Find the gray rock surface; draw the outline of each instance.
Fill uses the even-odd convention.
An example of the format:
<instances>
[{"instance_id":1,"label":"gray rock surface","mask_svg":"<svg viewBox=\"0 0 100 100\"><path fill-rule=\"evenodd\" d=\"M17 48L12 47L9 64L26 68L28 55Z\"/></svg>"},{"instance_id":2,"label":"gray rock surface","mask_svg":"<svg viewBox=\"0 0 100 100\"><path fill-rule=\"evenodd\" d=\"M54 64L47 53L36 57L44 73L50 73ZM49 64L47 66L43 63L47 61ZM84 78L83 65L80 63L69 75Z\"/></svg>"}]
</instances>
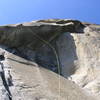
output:
<instances>
[{"instance_id":1,"label":"gray rock surface","mask_svg":"<svg viewBox=\"0 0 100 100\"><path fill-rule=\"evenodd\" d=\"M29 61L12 54L13 53L6 52L6 58L3 62L3 63L5 66L6 64L7 69L3 71L5 71L9 70L9 67L7 67L8 66L10 66L10 70L12 78L12 84L14 84L10 86L7 84L7 85L11 94L11 99L9 99L8 95L5 93L9 93L8 92L3 86L5 85L3 84L2 83L1 85L2 81L1 79L0 87L1 88L2 86L4 89L4 90L2 89L0 89L2 95L1 96L0 98L2 98L1 100L91 100L89 99L94 100L94 97L90 97L89 98L90 94L86 94L85 91L80 88L74 83L66 79L61 76L60 76L55 73L41 67L35 63ZM5 98L1 97L4 96ZM7 76L4 77L7 78ZM5 90L4 94L3 92ZM5 81L7 82L7 80Z\"/></svg>"},{"instance_id":2,"label":"gray rock surface","mask_svg":"<svg viewBox=\"0 0 100 100\"><path fill-rule=\"evenodd\" d=\"M1 61L0 72L0 100L95 100L99 100L100 94L100 75L99 77L100 69L100 25L91 24L87 23L81 23L80 21L74 20L65 20L55 19L51 19L49 20L44 20L34 21L27 23L18 24L12 25L0 26L0 55L5 55L4 56L4 58L0 56ZM61 76L59 75L57 74L61 74Z\"/></svg>"},{"instance_id":3,"label":"gray rock surface","mask_svg":"<svg viewBox=\"0 0 100 100\"><path fill-rule=\"evenodd\" d=\"M41 38L45 40L50 42L51 41L60 34L64 33L65 32L80 32L80 30L83 26L84 27L79 21L75 20L76 21L72 20L66 20L66 21L65 23L64 19L62 23L60 23L60 20L55 20L54 23L49 22L47 23L48 22L38 21L29 23L25 23L17 25L14 26L14 25L1 26L0 29L0 38L1 36L0 43L1 43L8 46L18 48L28 48L33 50L39 48L42 44L43 46L43 42L41 42Z\"/></svg>"},{"instance_id":4,"label":"gray rock surface","mask_svg":"<svg viewBox=\"0 0 100 100\"><path fill-rule=\"evenodd\" d=\"M100 95L100 78L99 73L100 75L100 26L98 25L89 25L84 28L84 33L82 34L78 33L76 34L72 33L66 34L66 33L60 37L59 38L57 42L59 52L60 60L62 64L62 72L65 77L68 78L73 81L84 89L91 93L98 95Z\"/></svg>"}]
</instances>

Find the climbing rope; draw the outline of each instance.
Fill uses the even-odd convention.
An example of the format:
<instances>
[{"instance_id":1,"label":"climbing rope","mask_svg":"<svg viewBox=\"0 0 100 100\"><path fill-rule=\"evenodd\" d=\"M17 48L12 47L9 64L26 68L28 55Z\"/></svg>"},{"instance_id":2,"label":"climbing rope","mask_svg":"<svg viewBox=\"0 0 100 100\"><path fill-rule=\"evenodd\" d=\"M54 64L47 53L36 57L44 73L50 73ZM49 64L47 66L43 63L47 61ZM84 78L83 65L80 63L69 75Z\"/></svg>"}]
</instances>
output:
<instances>
[{"instance_id":1,"label":"climbing rope","mask_svg":"<svg viewBox=\"0 0 100 100\"><path fill-rule=\"evenodd\" d=\"M47 41L42 38L38 35L36 34L32 34L42 42L50 47L53 51L55 55L58 69L59 79L59 97L60 95L60 73L61 75L60 64L59 57L55 48ZM33 31L29 28L28 27L29 32L33 33ZM53 36L52 39L54 39ZM60 100L60 99L59 98L59 100Z\"/></svg>"},{"instance_id":2,"label":"climbing rope","mask_svg":"<svg viewBox=\"0 0 100 100\"><path fill-rule=\"evenodd\" d=\"M60 76L61 73L60 68L60 64L59 57L55 48L47 41L42 38L38 35L37 34L33 34L33 35L45 44L49 46L53 51L55 55L57 64L58 69L58 73ZM28 28L28 30L32 33L34 32L32 30Z\"/></svg>"}]
</instances>

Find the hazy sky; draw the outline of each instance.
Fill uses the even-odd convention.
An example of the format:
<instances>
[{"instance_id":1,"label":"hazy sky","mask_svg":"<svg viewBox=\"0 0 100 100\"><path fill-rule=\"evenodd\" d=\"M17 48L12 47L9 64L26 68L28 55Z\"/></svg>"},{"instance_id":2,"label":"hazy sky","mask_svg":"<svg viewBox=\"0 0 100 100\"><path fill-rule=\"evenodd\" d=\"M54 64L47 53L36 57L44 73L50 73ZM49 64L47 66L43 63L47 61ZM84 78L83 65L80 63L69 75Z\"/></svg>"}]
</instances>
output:
<instances>
[{"instance_id":1,"label":"hazy sky","mask_svg":"<svg viewBox=\"0 0 100 100\"><path fill-rule=\"evenodd\" d=\"M72 19L76 19L87 22L95 23L100 24L100 0L0 0L0 25L5 24L10 24L22 22L26 22L34 20L42 19L57 18Z\"/></svg>"}]
</instances>

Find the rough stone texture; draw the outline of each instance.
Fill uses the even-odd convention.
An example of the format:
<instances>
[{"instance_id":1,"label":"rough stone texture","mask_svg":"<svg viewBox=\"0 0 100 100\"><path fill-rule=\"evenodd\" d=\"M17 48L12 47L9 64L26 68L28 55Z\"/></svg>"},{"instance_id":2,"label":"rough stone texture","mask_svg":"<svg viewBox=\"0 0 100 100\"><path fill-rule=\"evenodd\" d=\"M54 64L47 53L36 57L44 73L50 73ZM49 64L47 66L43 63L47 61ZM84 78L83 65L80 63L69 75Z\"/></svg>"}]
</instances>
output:
<instances>
[{"instance_id":1,"label":"rough stone texture","mask_svg":"<svg viewBox=\"0 0 100 100\"><path fill-rule=\"evenodd\" d=\"M98 25L89 25L91 26L87 26L84 30L84 34L77 33L77 34L72 33L66 34L66 33L58 39L57 43L60 57L60 60L62 64L62 72L65 77L67 77L76 83L83 88L87 90L91 93L98 95L99 95L100 91L100 75L99 77L100 71L100 26Z\"/></svg>"},{"instance_id":2,"label":"rough stone texture","mask_svg":"<svg viewBox=\"0 0 100 100\"><path fill-rule=\"evenodd\" d=\"M91 99L96 100L100 97L100 75L99 77L100 71L100 25L98 25L87 23L81 23L80 21L74 20L51 19L49 20L45 20L33 21L28 23L18 24L12 25L0 26L0 43L2 50L1 48L1 53L6 52L5 54L4 54L6 58L1 61L4 67L0 66L0 76L1 74L0 83L0 95L2 99L0 100L93 100ZM60 66L60 71L62 76L57 75L56 73L60 74L59 73L59 67L57 62L57 56L59 60ZM4 78L2 78L2 73L3 71ZM51 71L47 70L50 69ZM53 71L55 72L50 72Z\"/></svg>"},{"instance_id":3,"label":"rough stone texture","mask_svg":"<svg viewBox=\"0 0 100 100\"><path fill-rule=\"evenodd\" d=\"M13 26L15 25L10 26L12 25L2 26L0 28L0 34L1 40L0 38L0 43L11 47L20 48L20 47L32 49L33 50L39 48L41 45L41 43L44 44L42 43L40 38L41 38L47 41L51 41L60 34L61 34L68 31L69 32L78 32L83 31L79 29L83 27L85 27L78 21L74 21L64 22L64 23L62 22L61 24L56 22L56 21L55 19L55 23L48 23L42 22L36 21L38 22L25 23L17 25ZM60 20L56 20L59 22L60 22Z\"/></svg>"},{"instance_id":4,"label":"rough stone texture","mask_svg":"<svg viewBox=\"0 0 100 100\"><path fill-rule=\"evenodd\" d=\"M9 96L9 94L6 88L2 87L4 86L4 82L2 85L2 81L0 77L0 97L1 98L0 100L90 100L94 100L94 97L90 96L89 98L90 94L85 93L85 91L80 88L74 83L66 79L61 76L60 76L55 73L45 69L37 65L37 64L24 59L10 53L6 51L5 50L6 54L6 58L3 62L4 66L4 72L8 72L6 71L10 70L12 77L12 84L14 85L10 86L8 85L10 93L11 93L11 99L9 99L8 94ZM7 75L4 77L7 78ZM7 80L6 81L7 83Z\"/></svg>"}]
</instances>

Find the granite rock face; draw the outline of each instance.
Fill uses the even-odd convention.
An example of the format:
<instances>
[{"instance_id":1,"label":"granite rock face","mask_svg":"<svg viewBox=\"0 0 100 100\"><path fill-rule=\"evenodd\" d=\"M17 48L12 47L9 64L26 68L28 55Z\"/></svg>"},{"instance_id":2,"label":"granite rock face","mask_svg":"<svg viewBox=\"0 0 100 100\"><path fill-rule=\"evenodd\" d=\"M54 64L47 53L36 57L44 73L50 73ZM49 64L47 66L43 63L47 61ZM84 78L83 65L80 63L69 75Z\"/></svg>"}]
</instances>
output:
<instances>
[{"instance_id":1,"label":"granite rock face","mask_svg":"<svg viewBox=\"0 0 100 100\"><path fill-rule=\"evenodd\" d=\"M80 86L81 87L91 93L98 95L100 95L100 83L99 85L100 79L99 75L100 73L100 26L98 25L89 25L84 28L84 33L82 34L76 33L78 34L73 33L65 34L59 38L57 42L58 48L60 59L62 66L62 73L65 77L70 79Z\"/></svg>"},{"instance_id":2,"label":"granite rock face","mask_svg":"<svg viewBox=\"0 0 100 100\"><path fill-rule=\"evenodd\" d=\"M100 69L100 26L95 24L83 23L77 20L50 19L48 20L44 20L34 21L27 23L18 24L10 25L0 26L0 78L0 100L99 100L100 94L100 75L99 77Z\"/></svg>"},{"instance_id":3,"label":"granite rock face","mask_svg":"<svg viewBox=\"0 0 100 100\"><path fill-rule=\"evenodd\" d=\"M33 50L38 48L42 45L41 38L45 40L50 42L51 41L56 37L65 32L80 32L80 28L83 27L85 27L78 21L70 21L70 20L65 22L64 20L58 20L56 23L56 19L54 23L50 21L50 23L48 22L49 23L41 21L40 21L28 23L19 24L14 26L14 25L1 26L0 29L0 34L1 40L0 38L0 43L6 45L10 47L20 48L20 47L32 49Z\"/></svg>"},{"instance_id":4,"label":"granite rock face","mask_svg":"<svg viewBox=\"0 0 100 100\"><path fill-rule=\"evenodd\" d=\"M44 68L40 66L35 63L28 60L26 60L20 57L6 51L3 49L1 49L1 53L3 50L3 52L5 51L5 60L2 61L3 68L0 65L0 67L4 69L2 70L0 74L0 100L76 100L97 100L97 98L92 96L91 95L87 93L83 90L77 85L69 80L55 73ZM3 73L4 77L3 78L1 73Z\"/></svg>"}]
</instances>

